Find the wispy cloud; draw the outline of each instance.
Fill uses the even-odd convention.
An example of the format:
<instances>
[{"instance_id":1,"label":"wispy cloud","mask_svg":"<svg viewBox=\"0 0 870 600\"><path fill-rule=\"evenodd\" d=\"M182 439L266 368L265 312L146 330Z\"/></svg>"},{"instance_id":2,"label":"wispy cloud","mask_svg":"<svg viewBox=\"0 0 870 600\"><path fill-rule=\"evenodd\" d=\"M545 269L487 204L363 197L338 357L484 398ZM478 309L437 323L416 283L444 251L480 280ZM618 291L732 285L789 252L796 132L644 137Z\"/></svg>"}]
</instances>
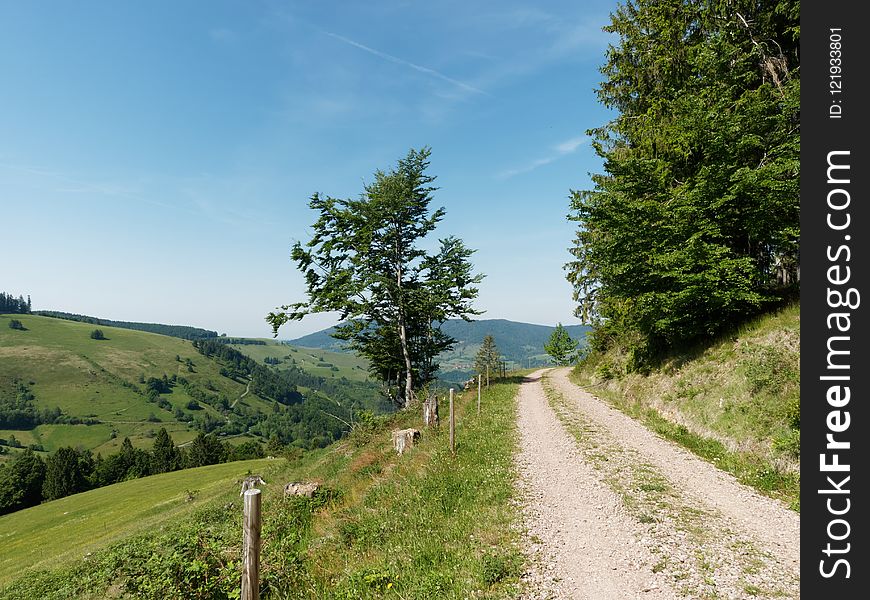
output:
<instances>
[{"instance_id":1,"label":"wispy cloud","mask_svg":"<svg viewBox=\"0 0 870 600\"><path fill-rule=\"evenodd\" d=\"M556 161L565 156L574 152L588 140L587 136L579 136L564 141L553 146L551 155L533 160L521 166L505 170L496 174L496 179L508 179L512 177L532 171L540 167Z\"/></svg>"},{"instance_id":2,"label":"wispy cloud","mask_svg":"<svg viewBox=\"0 0 870 600\"><path fill-rule=\"evenodd\" d=\"M571 153L575 151L579 146L586 142L587 136L579 136L565 141L555 146L555 148L561 155Z\"/></svg>"},{"instance_id":3,"label":"wispy cloud","mask_svg":"<svg viewBox=\"0 0 870 600\"><path fill-rule=\"evenodd\" d=\"M324 30L319 30L326 35L387 61L404 66L449 83L465 91L477 94L490 96L487 92L466 83L450 77L438 71L392 55L370 47L338 34Z\"/></svg>"},{"instance_id":4,"label":"wispy cloud","mask_svg":"<svg viewBox=\"0 0 870 600\"><path fill-rule=\"evenodd\" d=\"M164 208L174 209L178 207L143 196L141 191L136 187L126 184L103 181L88 181L78 177L40 167L25 165L5 163L0 163L0 171L5 170L21 174L29 181L28 185L60 194L70 194L100 196L120 198Z\"/></svg>"}]
</instances>

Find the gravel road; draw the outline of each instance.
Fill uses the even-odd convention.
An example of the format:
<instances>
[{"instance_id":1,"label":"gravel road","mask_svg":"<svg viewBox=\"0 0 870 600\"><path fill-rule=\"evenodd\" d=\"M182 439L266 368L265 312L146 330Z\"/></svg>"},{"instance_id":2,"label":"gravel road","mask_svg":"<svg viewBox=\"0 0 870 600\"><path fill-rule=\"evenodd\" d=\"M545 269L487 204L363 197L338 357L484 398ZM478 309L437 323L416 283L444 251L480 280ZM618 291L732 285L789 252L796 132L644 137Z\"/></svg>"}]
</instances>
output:
<instances>
[{"instance_id":1,"label":"gravel road","mask_svg":"<svg viewBox=\"0 0 870 600\"><path fill-rule=\"evenodd\" d=\"M518 421L521 448L517 458L528 548L534 567L525 575L530 589L527 599L689 599L799 598L799 516L777 501L771 500L736 482L731 476L658 436L568 381L566 369L533 372L520 387Z\"/></svg>"}]
</instances>

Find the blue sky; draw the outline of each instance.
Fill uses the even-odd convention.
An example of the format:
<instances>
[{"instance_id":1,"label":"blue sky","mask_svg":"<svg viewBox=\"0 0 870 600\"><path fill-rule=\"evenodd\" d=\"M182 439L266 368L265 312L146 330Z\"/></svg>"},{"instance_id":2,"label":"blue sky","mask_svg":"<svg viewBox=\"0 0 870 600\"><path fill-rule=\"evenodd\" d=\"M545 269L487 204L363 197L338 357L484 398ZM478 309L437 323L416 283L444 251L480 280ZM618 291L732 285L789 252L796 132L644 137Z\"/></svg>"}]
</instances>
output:
<instances>
[{"instance_id":1,"label":"blue sky","mask_svg":"<svg viewBox=\"0 0 870 600\"><path fill-rule=\"evenodd\" d=\"M545 324L578 323L564 271L574 227L566 219L569 190L589 188L589 174L601 168L584 132L612 118L594 96L609 36L601 31L616 2L240 2L19 2L0 0L0 199L5 256L0 291L32 295L34 308L62 310L115 319L195 325L234 335L268 336L264 315L278 305L304 299L302 280L288 256L293 240L307 240L315 214L306 207L312 192L356 198L377 168L387 170L411 148L432 147L430 173L437 176L433 206L447 209L437 235L457 235L477 251L472 262L485 275L477 305L489 317ZM279 337L292 338L333 324L330 314L283 326Z\"/></svg>"}]
</instances>

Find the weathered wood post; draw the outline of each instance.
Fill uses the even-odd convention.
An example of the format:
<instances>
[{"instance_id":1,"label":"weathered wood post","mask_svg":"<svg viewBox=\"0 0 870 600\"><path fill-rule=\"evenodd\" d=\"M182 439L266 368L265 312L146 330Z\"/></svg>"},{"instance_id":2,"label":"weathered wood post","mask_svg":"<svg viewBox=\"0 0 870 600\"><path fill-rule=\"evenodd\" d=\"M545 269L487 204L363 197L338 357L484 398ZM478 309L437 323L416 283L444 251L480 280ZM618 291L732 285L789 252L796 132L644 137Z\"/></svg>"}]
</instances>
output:
<instances>
[{"instance_id":1,"label":"weathered wood post","mask_svg":"<svg viewBox=\"0 0 870 600\"><path fill-rule=\"evenodd\" d=\"M241 591L241 600L259 600L259 566L261 523L261 490L255 488L245 491L244 497L243 548L243 569Z\"/></svg>"},{"instance_id":2,"label":"weathered wood post","mask_svg":"<svg viewBox=\"0 0 870 600\"><path fill-rule=\"evenodd\" d=\"M477 411L478 415L480 414L481 398L481 382L482 376L479 372L477 379L478 379L478 383L477 406Z\"/></svg>"},{"instance_id":3,"label":"weathered wood post","mask_svg":"<svg viewBox=\"0 0 870 600\"><path fill-rule=\"evenodd\" d=\"M430 392L429 396L423 403L423 415L424 425L427 427L434 427L438 426L438 407L437 394Z\"/></svg>"},{"instance_id":4,"label":"weathered wood post","mask_svg":"<svg viewBox=\"0 0 870 600\"><path fill-rule=\"evenodd\" d=\"M450 388L450 454L456 454L456 449L453 443L454 438L453 437L453 388Z\"/></svg>"}]
</instances>

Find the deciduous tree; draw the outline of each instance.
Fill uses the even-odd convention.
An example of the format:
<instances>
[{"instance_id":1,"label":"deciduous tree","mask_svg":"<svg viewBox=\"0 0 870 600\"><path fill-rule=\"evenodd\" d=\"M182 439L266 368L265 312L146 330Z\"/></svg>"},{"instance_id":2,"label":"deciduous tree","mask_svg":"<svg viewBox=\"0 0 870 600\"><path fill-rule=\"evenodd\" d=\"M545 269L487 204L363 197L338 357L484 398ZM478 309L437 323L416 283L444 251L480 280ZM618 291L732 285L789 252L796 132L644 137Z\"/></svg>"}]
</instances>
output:
<instances>
[{"instance_id":1,"label":"deciduous tree","mask_svg":"<svg viewBox=\"0 0 870 600\"><path fill-rule=\"evenodd\" d=\"M598 95L603 104L617 113L612 121L590 132L595 150L604 161L604 172L593 177L594 189L573 193L571 218L579 222L568 279L574 284L579 316L598 324L591 340L604 344L615 336L633 340L639 363L660 350L717 332L789 293L797 280L799 224L799 4L796 0L715 2L711 0L628 0L617 9L607 30L619 37L608 51Z\"/></svg>"},{"instance_id":2,"label":"deciduous tree","mask_svg":"<svg viewBox=\"0 0 870 600\"><path fill-rule=\"evenodd\" d=\"M456 342L441 331L440 324L452 317L466 318L479 313L472 308L481 276L472 274L471 251L456 237L441 238L438 251L429 253L422 248L422 243L444 217L444 209L430 210L434 177L426 174L430 149L412 150L389 172L378 171L359 199L340 200L314 193L308 206L320 214L313 226L314 235L306 244L296 243L291 256L305 276L308 300L285 306L267 316L276 335L279 327L289 320L298 320L311 313L337 311L341 322L333 337L348 341L351 348L369 360L372 372L384 382L399 404L405 404L413 398L415 390L433 378L437 367L435 357Z\"/></svg>"},{"instance_id":3,"label":"deciduous tree","mask_svg":"<svg viewBox=\"0 0 870 600\"><path fill-rule=\"evenodd\" d=\"M6 466L0 469L0 514L3 514L39 504L42 498L42 489L45 479L46 467L41 458L29 448L20 453Z\"/></svg>"}]
</instances>

